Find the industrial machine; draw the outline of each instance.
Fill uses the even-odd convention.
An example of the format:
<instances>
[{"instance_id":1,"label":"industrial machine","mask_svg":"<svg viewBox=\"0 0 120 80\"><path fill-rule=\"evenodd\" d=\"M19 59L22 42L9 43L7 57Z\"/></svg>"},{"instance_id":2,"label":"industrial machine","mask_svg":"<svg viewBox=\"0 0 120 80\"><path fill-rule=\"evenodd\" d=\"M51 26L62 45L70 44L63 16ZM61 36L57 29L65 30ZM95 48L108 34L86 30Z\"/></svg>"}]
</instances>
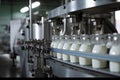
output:
<instances>
[{"instance_id":1,"label":"industrial machine","mask_svg":"<svg viewBox=\"0 0 120 80\"><path fill-rule=\"evenodd\" d=\"M108 41L108 40L119 45L119 30L116 28L118 23L120 22L116 20L116 13L120 8L120 1L118 0L65 0L65 3L63 4L59 7L52 10L48 12L48 14L47 18L45 17L30 14L30 18L28 19L22 20L24 24L22 25L20 21L17 22L21 25L16 29L14 28L10 28L15 30L11 30L11 49L12 53L15 53L16 49L19 50L19 54L21 59L21 70L22 74L26 77L39 77L50 77L48 78L55 77L108 77L120 77L120 55L119 51L114 51L113 47L112 46L108 48L106 45ZM15 48L16 42L16 41L19 42L20 40L19 49ZM115 69L112 68L112 65L115 65ZM11 23L11 27L13 27L13 23ZM20 36L22 37L18 37L18 35Z\"/></svg>"}]
</instances>

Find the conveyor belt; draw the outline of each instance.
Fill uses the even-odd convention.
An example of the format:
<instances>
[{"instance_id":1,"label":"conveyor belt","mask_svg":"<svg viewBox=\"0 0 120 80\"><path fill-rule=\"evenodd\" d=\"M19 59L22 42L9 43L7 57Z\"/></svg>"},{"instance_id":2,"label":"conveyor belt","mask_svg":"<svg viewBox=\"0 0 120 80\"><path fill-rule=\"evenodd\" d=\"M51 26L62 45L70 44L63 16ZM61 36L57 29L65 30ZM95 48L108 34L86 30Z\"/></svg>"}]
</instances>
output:
<instances>
[{"instance_id":1,"label":"conveyor belt","mask_svg":"<svg viewBox=\"0 0 120 80\"><path fill-rule=\"evenodd\" d=\"M71 71L67 70L72 73L69 73L72 77L74 75L72 75L74 72L74 70L77 71L76 73L75 71L75 74L78 72L78 73L83 73L88 75L88 73L91 77L91 73L93 77L98 76L107 77L105 76L112 77L120 77L120 73L116 73L112 72L109 71L109 67L107 66L106 68L102 69L98 69L92 68L91 64L90 66L82 66L76 63L76 64L71 63L68 61L64 61L56 59L57 58L49 57L51 58L47 58L47 61L49 65L53 67L53 72L56 67L64 68L62 71L62 68L60 72L57 70L55 70L55 74L60 74L58 73L62 72L60 73L65 75L62 75L64 78L65 76L67 74L67 72L65 72L63 71L69 68L70 70ZM105 60L115 61L120 62L120 56L111 56L107 54L105 55L101 54L103 55L99 54L85 53L73 51L68 50L64 50L52 48L51 50L55 52L67 54L76 56L80 56L85 57L98 59ZM81 72L81 70L85 70L83 71ZM71 70L72 68L72 72ZM66 74L63 74L65 73L66 73ZM80 74L79 76L81 76Z\"/></svg>"}]
</instances>

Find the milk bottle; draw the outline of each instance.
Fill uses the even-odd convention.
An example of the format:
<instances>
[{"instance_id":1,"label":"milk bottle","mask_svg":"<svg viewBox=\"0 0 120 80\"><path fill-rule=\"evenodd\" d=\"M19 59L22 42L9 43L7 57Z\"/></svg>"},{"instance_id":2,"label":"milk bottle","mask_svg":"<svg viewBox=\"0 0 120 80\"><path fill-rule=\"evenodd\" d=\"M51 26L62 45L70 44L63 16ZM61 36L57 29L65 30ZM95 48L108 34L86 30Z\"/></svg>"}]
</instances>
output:
<instances>
[{"instance_id":1,"label":"milk bottle","mask_svg":"<svg viewBox=\"0 0 120 80\"><path fill-rule=\"evenodd\" d=\"M108 54L113 44L112 38L112 34L107 34L107 42L106 46L108 50L107 51Z\"/></svg>"},{"instance_id":2,"label":"milk bottle","mask_svg":"<svg viewBox=\"0 0 120 80\"><path fill-rule=\"evenodd\" d=\"M68 50L70 50L70 48L72 44L70 37L71 36L65 35L65 43L63 47L63 49ZM63 61L70 61L70 55L66 54L62 54Z\"/></svg>"},{"instance_id":3,"label":"milk bottle","mask_svg":"<svg viewBox=\"0 0 120 80\"><path fill-rule=\"evenodd\" d=\"M64 44L65 40L65 37L64 36L60 36L60 41L57 48L59 49L63 49ZM62 53L57 53L57 59L62 59Z\"/></svg>"},{"instance_id":4,"label":"milk bottle","mask_svg":"<svg viewBox=\"0 0 120 80\"><path fill-rule=\"evenodd\" d=\"M114 33L113 36L113 45L111 49L110 48L110 52L109 55L118 56L120 56L120 34ZM111 72L120 72L120 62L116 62L110 61L109 64L109 68Z\"/></svg>"},{"instance_id":5,"label":"milk bottle","mask_svg":"<svg viewBox=\"0 0 120 80\"><path fill-rule=\"evenodd\" d=\"M89 36L84 34L84 35L81 36L82 40L81 38L81 47L79 49L80 52L92 52L93 46L90 41L90 37ZM82 65L91 65L91 59L90 58L80 57L79 58L79 64Z\"/></svg>"},{"instance_id":6,"label":"milk bottle","mask_svg":"<svg viewBox=\"0 0 120 80\"><path fill-rule=\"evenodd\" d=\"M51 48L53 48L55 41L55 36L52 36L52 41L50 47ZM50 56L53 56L53 52L51 50L50 52Z\"/></svg>"},{"instance_id":7,"label":"milk bottle","mask_svg":"<svg viewBox=\"0 0 120 80\"><path fill-rule=\"evenodd\" d=\"M53 47L53 48L57 48L59 43L59 36L55 36L55 41ZM55 57L57 57L57 53L55 52L53 52L53 57L57 58Z\"/></svg>"},{"instance_id":8,"label":"milk bottle","mask_svg":"<svg viewBox=\"0 0 120 80\"><path fill-rule=\"evenodd\" d=\"M106 40L105 42L105 35L97 34L95 36L95 44L92 51L93 54L107 54L107 48L105 44ZM105 68L107 65L107 61L103 60L96 59L92 59L92 67L95 68Z\"/></svg>"},{"instance_id":9,"label":"milk bottle","mask_svg":"<svg viewBox=\"0 0 120 80\"><path fill-rule=\"evenodd\" d=\"M81 44L80 41L80 36L74 35L72 37L72 44L70 50L75 51L79 51L80 45ZM79 57L71 55L70 56L70 62L73 63L78 63L79 61Z\"/></svg>"}]
</instances>

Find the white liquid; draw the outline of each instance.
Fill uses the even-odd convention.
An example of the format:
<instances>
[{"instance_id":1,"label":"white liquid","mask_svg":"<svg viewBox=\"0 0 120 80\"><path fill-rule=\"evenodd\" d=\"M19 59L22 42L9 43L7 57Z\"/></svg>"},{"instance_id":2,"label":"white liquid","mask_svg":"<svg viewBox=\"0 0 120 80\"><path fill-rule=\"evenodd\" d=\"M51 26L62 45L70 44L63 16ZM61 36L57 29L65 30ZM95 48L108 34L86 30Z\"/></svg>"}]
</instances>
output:
<instances>
[{"instance_id":1,"label":"white liquid","mask_svg":"<svg viewBox=\"0 0 120 80\"><path fill-rule=\"evenodd\" d=\"M56 41L54 44L53 48L57 48L59 43L59 41ZM57 53L55 52L53 52L53 57L57 57Z\"/></svg>"},{"instance_id":2,"label":"white liquid","mask_svg":"<svg viewBox=\"0 0 120 80\"><path fill-rule=\"evenodd\" d=\"M58 46L58 49L63 49L64 43L64 41L61 41ZM57 53L57 59L62 59L62 54L61 53Z\"/></svg>"},{"instance_id":3,"label":"white liquid","mask_svg":"<svg viewBox=\"0 0 120 80\"><path fill-rule=\"evenodd\" d=\"M111 72L120 72L120 63L118 62L114 62L110 61L109 66ZM113 46L111 49L109 54L115 56L120 56L120 46Z\"/></svg>"},{"instance_id":4,"label":"white liquid","mask_svg":"<svg viewBox=\"0 0 120 80\"><path fill-rule=\"evenodd\" d=\"M52 41L51 46L50 44L51 48L53 48L54 44L54 41Z\"/></svg>"},{"instance_id":5,"label":"white liquid","mask_svg":"<svg viewBox=\"0 0 120 80\"><path fill-rule=\"evenodd\" d=\"M79 50L81 52L92 52L93 46L94 45L82 44ZM91 65L91 59L82 57L79 57L79 64L82 65Z\"/></svg>"},{"instance_id":6,"label":"white liquid","mask_svg":"<svg viewBox=\"0 0 120 80\"><path fill-rule=\"evenodd\" d=\"M80 46L81 45L77 43L73 43L70 49L70 50L75 51L79 51ZM79 57L71 55L70 56L70 62L73 63L78 63L79 61Z\"/></svg>"},{"instance_id":7,"label":"white liquid","mask_svg":"<svg viewBox=\"0 0 120 80\"><path fill-rule=\"evenodd\" d=\"M68 50L70 50L70 48L72 44L73 43L67 42L66 42L63 47L63 49ZM66 54L62 54L63 61L69 61L70 60L70 56Z\"/></svg>"},{"instance_id":8,"label":"white liquid","mask_svg":"<svg viewBox=\"0 0 120 80\"><path fill-rule=\"evenodd\" d=\"M107 61L95 59L92 59L92 67L95 68L105 68L107 65ZM99 54L99 53L103 54L107 54L107 47L103 45L95 45L92 52L94 54Z\"/></svg>"},{"instance_id":9,"label":"white liquid","mask_svg":"<svg viewBox=\"0 0 120 80\"><path fill-rule=\"evenodd\" d=\"M53 47L55 42L53 40L50 46L52 49ZM50 56L53 56L53 51L50 51Z\"/></svg>"}]
</instances>

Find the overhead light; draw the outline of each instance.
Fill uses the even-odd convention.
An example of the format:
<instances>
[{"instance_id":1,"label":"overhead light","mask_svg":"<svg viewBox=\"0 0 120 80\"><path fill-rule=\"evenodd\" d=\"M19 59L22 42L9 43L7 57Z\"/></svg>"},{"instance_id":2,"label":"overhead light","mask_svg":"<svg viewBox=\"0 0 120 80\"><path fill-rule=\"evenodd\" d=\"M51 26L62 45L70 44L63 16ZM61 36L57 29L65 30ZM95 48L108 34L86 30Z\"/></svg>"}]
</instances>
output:
<instances>
[{"instance_id":1,"label":"overhead light","mask_svg":"<svg viewBox=\"0 0 120 80\"><path fill-rule=\"evenodd\" d=\"M32 3L32 9L36 8L40 6L40 2L36 1L37 2Z\"/></svg>"},{"instance_id":2,"label":"overhead light","mask_svg":"<svg viewBox=\"0 0 120 80\"><path fill-rule=\"evenodd\" d=\"M40 2L36 1L32 3L32 9L36 8L40 6ZM29 11L29 7L25 6L27 7L24 7L21 9L20 10L21 13L25 13L25 12Z\"/></svg>"},{"instance_id":3,"label":"overhead light","mask_svg":"<svg viewBox=\"0 0 120 80\"><path fill-rule=\"evenodd\" d=\"M30 10L29 9L26 5L26 7L24 7L21 9L20 10L21 13L24 13Z\"/></svg>"},{"instance_id":4,"label":"overhead light","mask_svg":"<svg viewBox=\"0 0 120 80\"><path fill-rule=\"evenodd\" d=\"M119 2L120 2L120 0L116 0Z\"/></svg>"}]
</instances>

